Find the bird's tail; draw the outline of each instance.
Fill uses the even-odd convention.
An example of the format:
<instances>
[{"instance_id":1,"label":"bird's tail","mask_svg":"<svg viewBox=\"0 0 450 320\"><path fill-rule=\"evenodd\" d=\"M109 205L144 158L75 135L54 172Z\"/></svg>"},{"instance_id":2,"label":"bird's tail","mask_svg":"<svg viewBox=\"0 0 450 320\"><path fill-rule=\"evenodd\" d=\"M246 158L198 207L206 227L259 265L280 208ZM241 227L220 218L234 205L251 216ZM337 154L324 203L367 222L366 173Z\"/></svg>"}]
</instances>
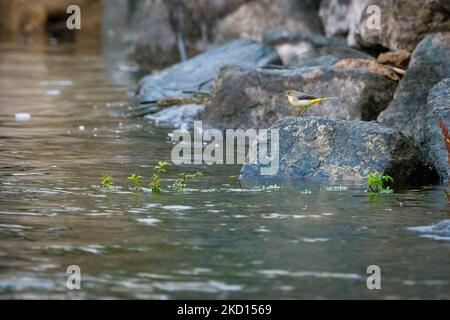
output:
<instances>
[{"instance_id":1,"label":"bird's tail","mask_svg":"<svg viewBox=\"0 0 450 320\"><path fill-rule=\"evenodd\" d=\"M337 97L324 97L319 99L322 101L327 100L337 100L341 98Z\"/></svg>"}]
</instances>

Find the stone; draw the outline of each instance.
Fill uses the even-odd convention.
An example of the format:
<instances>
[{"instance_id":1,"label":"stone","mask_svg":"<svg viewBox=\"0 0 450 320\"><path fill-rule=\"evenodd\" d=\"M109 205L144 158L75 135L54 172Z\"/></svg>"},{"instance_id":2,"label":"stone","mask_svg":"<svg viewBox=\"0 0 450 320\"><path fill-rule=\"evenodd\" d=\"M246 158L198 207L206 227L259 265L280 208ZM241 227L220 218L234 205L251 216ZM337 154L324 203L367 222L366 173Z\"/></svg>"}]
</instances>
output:
<instances>
[{"instance_id":1,"label":"stone","mask_svg":"<svg viewBox=\"0 0 450 320\"><path fill-rule=\"evenodd\" d=\"M289 89L293 89L313 95L325 97L338 97L338 100L323 101L309 108L304 116L319 116L331 119L362 120L374 120L380 112L385 109L391 100L398 82L391 79L395 76L390 69L378 64L374 60L360 59L335 60L328 56L315 60L310 65L293 69L252 69L230 66L222 68L214 83L212 98L203 116L205 122L229 128L267 128L277 121L287 116L294 115L300 115L300 111L290 106L283 92Z\"/></svg>"},{"instance_id":2,"label":"stone","mask_svg":"<svg viewBox=\"0 0 450 320\"><path fill-rule=\"evenodd\" d=\"M427 161L421 152L412 142L399 132L375 122L333 120L314 117L307 118L287 117L276 123L271 129L279 129L279 173L271 178L278 178L295 180L304 179L315 181L331 180L336 181L358 181L365 180L370 172L377 172L392 176L396 187L406 185L421 185L438 181L439 177L433 166ZM259 178L260 164L246 164L242 167L241 174L244 181Z\"/></svg>"},{"instance_id":3,"label":"stone","mask_svg":"<svg viewBox=\"0 0 450 320\"><path fill-rule=\"evenodd\" d=\"M417 47L412 55L410 65L400 82L393 99L388 108L381 113L378 118L379 122L385 125L401 131L406 135L414 138L415 142L422 143L422 127L424 123L421 110L426 107L429 90L436 84L443 79L450 77L450 33L438 33L427 36Z\"/></svg>"}]
</instances>

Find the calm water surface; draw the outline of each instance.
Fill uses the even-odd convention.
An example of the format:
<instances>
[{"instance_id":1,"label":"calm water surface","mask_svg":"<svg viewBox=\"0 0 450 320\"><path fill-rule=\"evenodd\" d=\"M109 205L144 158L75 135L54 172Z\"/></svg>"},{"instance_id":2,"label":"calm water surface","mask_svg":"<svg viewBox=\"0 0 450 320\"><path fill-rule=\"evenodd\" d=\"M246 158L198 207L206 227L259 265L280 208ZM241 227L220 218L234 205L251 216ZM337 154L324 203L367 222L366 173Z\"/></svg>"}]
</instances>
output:
<instances>
[{"instance_id":1,"label":"calm water surface","mask_svg":"<svg viewBox=\"0 0 450 320\"><path fill-rule=\"evenodd\" d=\"M450 298L450 252L449 211L442 187L405 191L400 194L369 198L361 186L304 185L286 186L276 189L241 190L228 176L238 174L239 166L201 166L204 176L184 193L166 192L158 195L147 192L131 192L125 177L134 172L144 175L147 184L154 162L169 159L172 145L168 139L171 128L118 116L120 112L127 109L135 84L128 64L97 52L80 52L70 47L27 47L3 44L0 52L0 298L138 298L161 299L190 298ZM379 265L382 272L382 290L371 291L366 288L366 270L369 265ZM82 290L68 291L65 285L68 265L79 265L82 273ZM99 188L99 176L110 171L118 188L108 191ZM164 186L172 184L180 168L173 168L163 181ZM16 121L15 113L26 112L32 115L30 121ZM443 228L410 228L435 225L443 221ZM397 197L404 199L404 207L399 205Z\"/></svg>"}]
</instances>

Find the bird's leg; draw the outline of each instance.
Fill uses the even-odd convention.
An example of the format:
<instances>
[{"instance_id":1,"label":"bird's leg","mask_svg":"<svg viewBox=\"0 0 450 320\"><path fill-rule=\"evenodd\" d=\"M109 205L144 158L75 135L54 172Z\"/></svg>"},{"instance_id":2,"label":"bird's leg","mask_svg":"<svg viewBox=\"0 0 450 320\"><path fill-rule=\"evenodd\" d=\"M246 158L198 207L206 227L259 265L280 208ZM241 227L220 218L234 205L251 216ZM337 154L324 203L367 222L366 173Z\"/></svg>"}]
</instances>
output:
<instances>
[{"instance_id":1,"label":"bird's leg","mask_svg":"<svg viewBox=\"0 0 450 320\"><path fill-rule=\"evenodd\" d=\"M304 117L305 111L306 113L307 108L301 108L300 111L300 116L303 117Z\"/></svg>"}]
</instances>

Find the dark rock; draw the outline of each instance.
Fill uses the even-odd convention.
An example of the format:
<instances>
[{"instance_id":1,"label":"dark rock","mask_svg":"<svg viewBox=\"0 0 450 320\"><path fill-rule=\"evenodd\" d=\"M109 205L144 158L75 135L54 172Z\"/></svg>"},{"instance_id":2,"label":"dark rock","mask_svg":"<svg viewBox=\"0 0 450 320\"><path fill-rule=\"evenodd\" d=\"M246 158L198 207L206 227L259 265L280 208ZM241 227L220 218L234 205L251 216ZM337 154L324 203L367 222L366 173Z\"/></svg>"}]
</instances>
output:
<instances>
[{"instance_id":1,"label":"dark rock","mask_svg":"<svg viewBox=\"0 0 450 320\"><path fill-rule=\"evenodd\" d=\"M196 91L209 92L213 81L219 69L226 64L236 64L241 66L250 68L261 67L274 63L278 63L279 58L275 51L271 47L252 40L236 40L226 45L207 52L181 63L172 66L154 74L144 77L140 82L138 93L138 97L141 102L148 101L154 101L166 97L178 97L189 96L185 91ZM154 108L153 104L147 104L142 108Z\"/></svg>"},{"instance_id":2,"label":"dark rock","mask_svg":"<svg viewBox=\"0 0 450 320\"><path fill-rule=\"evenodd\" d=\"M402 0L377 0L367 1L361 1L367 5L360 11L361 15L353 21L357 24L350 36L350 42L358 43L361 47L374 48L380 47L389 49L392 51L403 49L413 51L419 42L428 34L438 32L450 31L450 19L449 0L443 0L420 1ZM368 5L376 5L380 8L381 18L381 25L379 29L369 28L370 24L367 23L371 16L366 9ZM360 0L353 0L354 3Z\"/></svg>"},{"instance_id":3,"label":"dark rock","mask_svg":"<svg viewBox=\"0 0 450 320\"><path fill-rule=\"evenodd\" d=\"M413 137L417 143L422 143L422 127L424 123L423 118L420 117L420 110L426 106L429 90L436 84L443 79L450 77L450 33L438 33L426 37L417 47L412 56L409 68L400 82L393 99L388 108L379 115L378 121L387 126L389 126L401 131L408 136Z\"/></svg>"},{"instance_id":4,"label":"dark rock","mask_svg":"<svg viewBox=\"0 0 450 320\"><path fill-rule=\"evenodd\" d=\"M313 117L305 118L288 117L275 124L272 129L279 129L279 172L274 178L325 180L327 179L349 181L357 181L366 178L369 172L375 171L392 176L396 186L407 185L418 185L437 182L439 178L433 166L427 163L419 149L414 145L402 134L390 128L385 127L375 122L369 122L334 120ZM260 165L253 165L245 164L241 170L243 180L257 178L261 169Z\"/></svg>"},{"instance_id":5,"label":"dark rock","mask_svg":"<svg viewBox=\"0 0 450 320\"><path fill-rule=\"evenodd\" d=\"M441 118L448 128L450 125L450 78L442 81L432 88L428 97L425 131L424 129L424 141L423 145L424 153L427 154L431 161L434 165L442 178L446 181L449 179L449 172L448 154L445 145L444 138L438 125L438 118Z\"/></svg>"},{"instance_id":6,"label":"dark rock","mask_svg":"<svg viewBox=\"0 0 450 320\"><path fill-rule=\"evenodd\" d=\"M374 120L377 116L390 102L398 82L389 79L393 72L373 60L355 59L340 60L336 63L332 58L326 57L322 60L315 60L311 66L294 69L277 70L249 69L230 66L222 68L215 82L211 103L207 108L203 117L206 122L222 125L231 128L267 128L277 121L289 115L300 115L300 111L288 105L286 97L282 94L284 90L293 89L313 95L325 97L339 97L339 100L324 101L309 108L305 116L320 116L332 119L363 120Z\"/></svg>"}]
</instances>

